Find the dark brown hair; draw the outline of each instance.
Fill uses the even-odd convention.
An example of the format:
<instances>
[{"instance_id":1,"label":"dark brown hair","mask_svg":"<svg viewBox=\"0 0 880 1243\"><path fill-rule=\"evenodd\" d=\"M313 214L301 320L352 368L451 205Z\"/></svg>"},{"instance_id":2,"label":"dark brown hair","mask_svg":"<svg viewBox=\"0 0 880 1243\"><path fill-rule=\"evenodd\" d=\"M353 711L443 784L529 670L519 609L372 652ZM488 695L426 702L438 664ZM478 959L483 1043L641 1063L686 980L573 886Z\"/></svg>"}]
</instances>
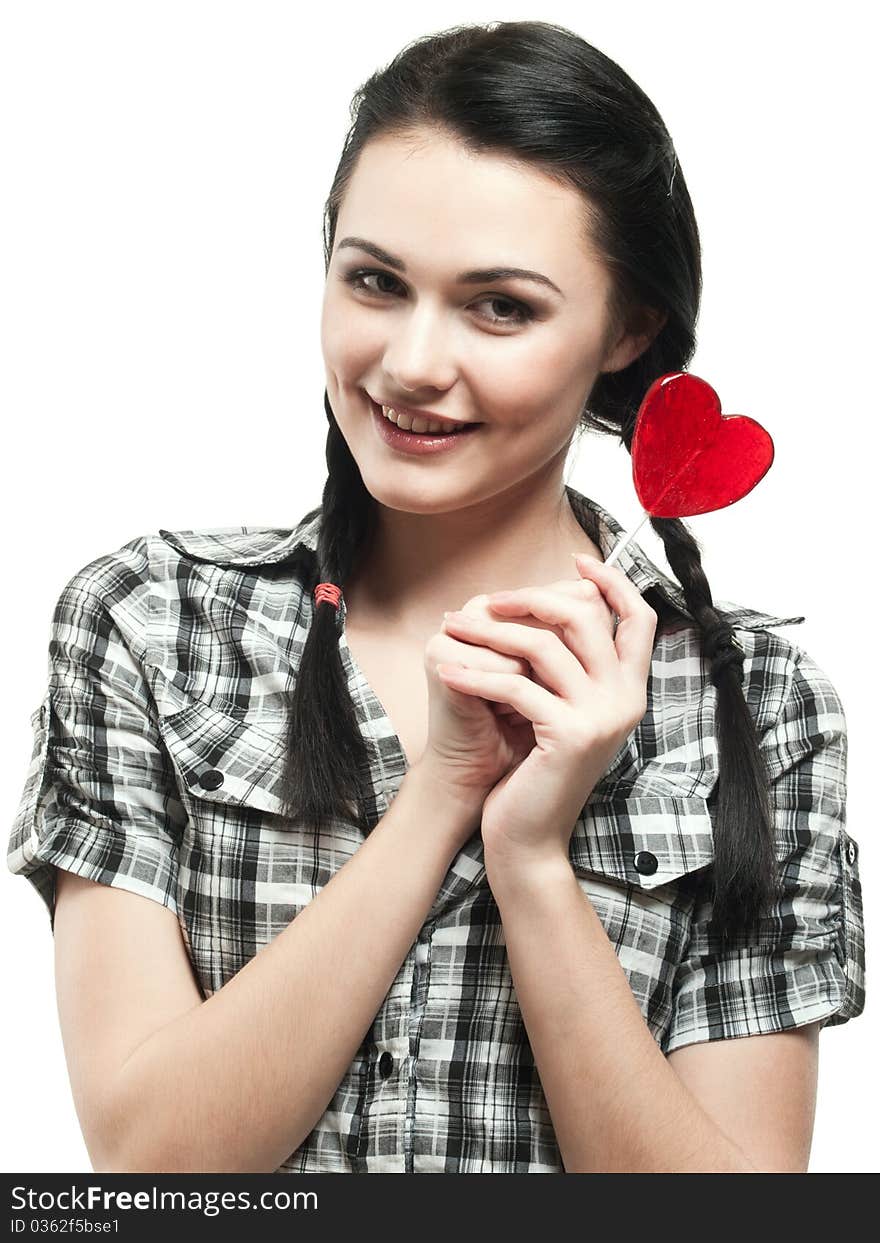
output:
<instances>
[{"instance_id":1,"label":"dark brown hair","mask_svg":"<svg viewBox=\"0 0 880 1243\"><path fill-rule=\"evenodd\" d=\"M621 330L642 329L646 309L666 314L666 321L642 353L622 371L600 374L584 405L578 427L616 436L630 451L636 415L648 387L661 374L685 369L693 354L701 288L700 240L689 192L670 137L657 109L634 81L612 60L568 29L542 22L522 21L460 26L416 40L358 88L351 106L351 124L325 207L325 264L329 268L340 205L364 145L381 135L405 135L421 126L458 139L472 151L513 156L581 192L592 245L613 277L608 308L609 342ZM714 799L714 925L725 938L756 920L775 893L776 869L767 775L755 726L743 692L743 652L729 643L734 631L715 606L695 538L680 519L651 519L700 631L702 647L717 694L718 779ZM360 796L368 781L370 758L350 697L339 651L339 619L332 603L317 604L301 657L293 700L283 791L290 814L321 832L329 816L357 816L367 832ZM343 586L371 537L374 503L338 426L325 389L327 475L317 550L305 575L311 587L325 580Z\"/></svg>"}]
</instances>

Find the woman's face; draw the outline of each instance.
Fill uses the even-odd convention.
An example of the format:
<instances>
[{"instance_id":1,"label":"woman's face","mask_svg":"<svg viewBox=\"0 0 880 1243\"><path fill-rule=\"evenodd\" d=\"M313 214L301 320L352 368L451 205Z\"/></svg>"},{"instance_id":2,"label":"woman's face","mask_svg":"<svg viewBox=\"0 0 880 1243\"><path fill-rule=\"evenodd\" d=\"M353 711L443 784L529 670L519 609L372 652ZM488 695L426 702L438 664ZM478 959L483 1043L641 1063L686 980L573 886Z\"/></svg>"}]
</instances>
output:
<instances>
[{"instance_id":1,"label":"woman's face","mask_svg":"<svg viewBox=\"0 0 880 1243\"><path fill-rule=\"evenodd\" d=\"M625 367L647 342L626 338L613 353L603 357L609 276L586 242L582 197L532 168L494 155L472 155L459 141L422 129L412 136L376 139L364 148L340 208L322 310L321 334L328 394L337 422L373 498L392 509L423 513L442 512L476 504L511 488L562 475L567 450L585 401L600 371ZM371 398L379 403L481 425L447 452L413 456L390 446L379 433ZM463 279L463 274L502 268L525 269L541 277L483 275Z\"/></svg>"}]
</instances>

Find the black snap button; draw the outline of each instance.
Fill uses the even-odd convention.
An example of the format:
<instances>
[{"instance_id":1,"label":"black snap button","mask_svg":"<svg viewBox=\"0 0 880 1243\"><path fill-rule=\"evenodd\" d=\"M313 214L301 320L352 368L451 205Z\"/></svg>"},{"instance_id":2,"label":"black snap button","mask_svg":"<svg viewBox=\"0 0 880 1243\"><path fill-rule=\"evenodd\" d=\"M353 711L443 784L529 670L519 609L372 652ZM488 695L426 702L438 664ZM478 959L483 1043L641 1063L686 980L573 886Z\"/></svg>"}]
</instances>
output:
<instances>
[{"instance_id":1,"label":"black snap button","mask_svg":"<svg viewBox=\"0 0 880 1243\"><path fill-rule=\"evenodd\" d=\"M633 863L636 869L640 874L647 875L652 875L657 871L658 863L656 856L652 852L646 851L639 851L634 857Z\"/></svg>"},{"instance_id":2,"label":"black snap button","mask_svg":"<svg viewBox=\"0 0 880 1243\"><path fill-rule=\"evenodd\" d=\"M199 784L206 789L213 790L218 788L223 784L224 776L220 770L213 769L205 771L199 778Z\"/></svg>"},{"instance_id":3,"label":"black snap button","mask_svg":"<svg viewBox=\"0 0 880 1243\"><path fill-rule=\"evenodd\" d=\"M379 1068L380 1074L383 1079L387 1078L391 1074L393 1063L393 1058L389 1051L384 1051L379 1060Z\"/></svg>"},{"instance_id":4,"label":"black snap button","mask_svg":"<svg viewBox=\"0 0 880 1243\"><path fill-rule=\"evenodd\" d=\"M847 847L847 858L850 865L851 865L855 862L857 854L857 850L855 842L849 839Z\"/></svg>"}]
</instances>

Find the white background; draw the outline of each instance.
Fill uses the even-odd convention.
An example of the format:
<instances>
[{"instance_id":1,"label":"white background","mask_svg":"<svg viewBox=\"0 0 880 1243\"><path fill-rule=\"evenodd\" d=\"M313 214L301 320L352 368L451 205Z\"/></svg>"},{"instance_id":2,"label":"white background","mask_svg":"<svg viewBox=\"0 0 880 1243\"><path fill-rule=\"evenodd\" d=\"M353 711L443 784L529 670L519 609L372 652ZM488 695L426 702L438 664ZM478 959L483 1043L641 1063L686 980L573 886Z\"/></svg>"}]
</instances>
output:
<instances>
[{"instance_id":1,"label":"white background","mask_svg":"<svg viewBox=\"0 0 880 1243\"><path fill-rule=\"evenodd\" d=\"M877 1170L878 1030L872 935L878 866L874 796L877 650L871 596L875 575L877 205L871 186L876 118L874 45L863 4L738 3L734 9L696 3L491 5L439 3L307 6L261 2L26 2L0 10L0 234L2 245L0 394L7 434L3 490L5 704L0 805L10 827L31 753L29 715L43 697L51 610L64 582L86 562L149 530L246 524L290 526L321 500L326 429L319 323L323 279L322 208L341 149L353 89L412 38L461 22L542 18L567 26L617 60L653 99L672 135L696 210L704 251L704 294L693 373L711 381L727 413L748 413L772 432L777 456L768 476L733 508L690 519L715 597L808 621L780 632L808 650L834 681L846 707L850 741L848 828L858 842L868 926L868 1003L862 1018L823 1032L812 1171ZM47 913L29 883L4 871L0 876L5 1018L0 1034L4 1105L0 1165L4 1171L90 1171L68 1083L55 1003L53 945ZM630 526L639 515L627 453L610 438L588 437L571 463L568 480ZM645 552L666 569L662 546L646 525L639 537Z\"/></svg>"}]
</instances>

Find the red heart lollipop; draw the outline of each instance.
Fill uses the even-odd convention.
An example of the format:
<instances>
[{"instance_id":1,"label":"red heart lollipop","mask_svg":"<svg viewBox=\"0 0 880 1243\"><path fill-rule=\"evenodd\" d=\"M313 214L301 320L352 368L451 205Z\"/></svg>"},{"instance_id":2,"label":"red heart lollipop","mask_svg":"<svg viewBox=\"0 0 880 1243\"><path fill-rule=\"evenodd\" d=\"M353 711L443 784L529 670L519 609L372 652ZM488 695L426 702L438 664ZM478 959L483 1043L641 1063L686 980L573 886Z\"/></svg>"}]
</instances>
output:
<instances>
[{"instance_id":1,"label":"red heart lollipop","mask_svg":"<svg viewBox=\"0 0 880 1243\"><path fill-rule=\"evenodd\" d=\"M634 484L640 501L647 515L664 518L689 516L729 506L750 492L768 471L775 455L771 436L759 423L744 415L722 416L719 397L708 383L689 373L675 372L661 376L649 387L638 412L631 449Z\"/></svg>"}]
</instances>

